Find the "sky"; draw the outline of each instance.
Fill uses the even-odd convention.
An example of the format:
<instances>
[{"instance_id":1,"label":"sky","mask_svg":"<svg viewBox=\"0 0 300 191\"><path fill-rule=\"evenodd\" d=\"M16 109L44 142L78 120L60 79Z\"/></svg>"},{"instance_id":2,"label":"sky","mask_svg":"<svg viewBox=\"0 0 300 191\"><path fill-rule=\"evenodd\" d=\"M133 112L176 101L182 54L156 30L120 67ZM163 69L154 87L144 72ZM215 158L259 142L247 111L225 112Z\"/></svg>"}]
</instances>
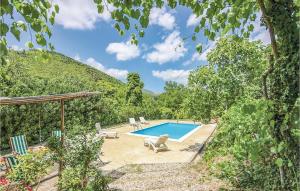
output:
<instances>
[{"instance_id":1,"label":"sky","mask_svg":"<svg viewBox=\"0 0 300 191\"><path fill-rule=\"evenodd\" d=\"M144 88L155 93L162 93L165 81L175 81L185 85L190 71L202 65L207 64L206 57L208 52L215 47L216 41L210 41L204 36L202 31L198 34L196 42L190 39L182 40L192 35L194 28L200 21L189 9L179 6L175 9L171 10L166 7L160 8L155 8L151 9L149 26L145 31L145 36L139 40L139 45L133 45L129 42L130 36L130 31L127 31L124 36L120 36L113 26L115 22L111 19L110 12L114 7L108 6L109 11L106 8L100 16L92 0L54 0L60 7L59 13L56 17L55 24L52 28L52 36L50 41L55 47L55 51L59 52L83 63L91 66L125 82L128 72L135 72L139 73L144 84ZM250 38L252 40L262 40L265 45L270 42L266 29L260 25L259 17L254 23L255 29ZM29 34L22 34L20 43L11 36L8 36L8 44L10 48L17 50L25 48L25 43L30 40ZM198 54L195 48L198 43L203 43L203 52Z\"/></svg>"}]
</instances>

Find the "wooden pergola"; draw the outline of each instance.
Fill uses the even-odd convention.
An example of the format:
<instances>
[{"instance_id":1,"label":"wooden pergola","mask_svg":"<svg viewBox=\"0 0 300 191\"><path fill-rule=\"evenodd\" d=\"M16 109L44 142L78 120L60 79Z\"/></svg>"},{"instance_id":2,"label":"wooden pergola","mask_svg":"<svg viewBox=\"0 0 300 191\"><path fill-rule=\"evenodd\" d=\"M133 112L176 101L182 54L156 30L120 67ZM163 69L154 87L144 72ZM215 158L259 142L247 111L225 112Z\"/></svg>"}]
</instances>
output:
<instances>
[{"instance_id":1,"label":"wooden pergola","mask_svg":"<svg viewBox=\"0 0 300 191\"><path fill-rule=\"evenodd\" d=\"M60 102L60 106L61 110L60 109L61 117L61 125L60 127L62 136L61 137L61 144L63 148L64 142L64 129L65 131L64 124L64 101L69 100L93 96L99 94L99 92L78 92L76 93L59 94L49 95L36 96L20 97L0 97L0 105L19 105L32 104L36 104L48 102ZM59 173L62 171L63 167L63 163L64 162L60 161L59 168Z\"/></svg>"}]
</instances>

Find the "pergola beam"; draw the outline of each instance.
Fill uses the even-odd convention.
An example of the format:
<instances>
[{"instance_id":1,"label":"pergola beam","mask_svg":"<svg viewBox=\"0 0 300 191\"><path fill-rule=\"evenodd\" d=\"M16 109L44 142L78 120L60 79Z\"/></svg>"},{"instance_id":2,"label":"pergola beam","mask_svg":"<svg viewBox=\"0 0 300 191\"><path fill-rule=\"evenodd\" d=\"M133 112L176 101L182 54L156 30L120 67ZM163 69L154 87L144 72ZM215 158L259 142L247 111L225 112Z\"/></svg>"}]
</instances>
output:
<instances>
[{"instance_id":1,"label":"pergola beam","mask_svg":"<svg viewBox=\"0 0 300 191\"><path fill-rule=\"evenodd\" d=\"M79 92L75 93L60 94L50 95L35 96L23 97L11 97L13 98L7 97L0 97L0 105L18 105L31 104L47 102L51 102L63 100L67 100L90 96L95 95L100 93L98 92Z\"/></svg>"}]
</instances>

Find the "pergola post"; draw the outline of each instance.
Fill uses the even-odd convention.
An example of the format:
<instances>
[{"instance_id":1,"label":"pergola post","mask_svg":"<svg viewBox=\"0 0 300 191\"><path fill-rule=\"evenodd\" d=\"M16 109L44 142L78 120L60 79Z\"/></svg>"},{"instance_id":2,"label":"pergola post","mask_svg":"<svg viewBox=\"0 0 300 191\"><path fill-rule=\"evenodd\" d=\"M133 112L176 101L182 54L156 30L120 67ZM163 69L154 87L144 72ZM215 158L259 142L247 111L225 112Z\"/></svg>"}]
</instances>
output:
<instances>
[{"instance_id":1,"label":"pergola post","mask_svg":"<svg viewBox=\"0 0 300 191\"><path fill-rule=\"evenodd\" d=\"M63 150L64 146L64 100L62 99L60 100L61 110L61 128L60 126L61 132L61 147ZM63 159L60 159L59 164L59 174L60 176L63 169Z\"/></svg>"}]
</instances>

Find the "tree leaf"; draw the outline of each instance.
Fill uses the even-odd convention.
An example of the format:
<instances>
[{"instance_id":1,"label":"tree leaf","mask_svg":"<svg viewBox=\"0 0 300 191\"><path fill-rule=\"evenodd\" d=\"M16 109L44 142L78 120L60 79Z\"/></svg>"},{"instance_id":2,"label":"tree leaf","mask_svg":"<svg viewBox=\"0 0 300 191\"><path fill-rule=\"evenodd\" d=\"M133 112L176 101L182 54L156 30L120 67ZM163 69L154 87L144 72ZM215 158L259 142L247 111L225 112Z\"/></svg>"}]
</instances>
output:
<instances>
[{"instance_id":1,"label":"tree leaf","mask_svg":"<svg viewBox=\"0 0 300 191\"><path fill-rule=\"evenodd\" d=\"M36 35L36 41L39 45L44 46L46 45L46 40L42 34L38 33Z\"/></svg>"},{"instance_id":2,"label":"tree leaf","mask_svg":"<svg viewBox=\"0 0 300 191\"><path fill-rule=\"evenodd\" d=\"M283 160L281 158L277 158L275 162L275 164L279 167L281 167L283 164Z\"/></svg>"},{"instance_id":3,"label":"tree leaf","mask_svg":"<svg viewBox=\"0 0 300 191\"><path fill-rule=\"evenodd\" d=\"M27 48L28 47L30 49L32 49L34 47L33 43L29 41L30 42L28 42L25 44Z\"/></svg>"},{"instance_id":4,"label":"tree leaf","mask_svg":"<svg viewBox=\"0 0 300 191\"><path fill-rule=\"evenodd\" d=\"M198 33L200 30L200 26L196 26L194 30L195 33Z\"/></svg>"},{"instance_id":5,"label":"tree leaf","mask_svg":"<svg viewBox=\"0 0 300 191\"><path fill-rule=\"evenodd\" d=\"M7 47L6 39L4 38L0 40L0 57L2 57L6 55L7 55L8 52L7 49L6 45Z\"/></svg>"},{"instance_id":6,"label":"tree leaf","mask_svg":"<svg viewBox=\"0 0 300 191\"><path fill-rule=\"evenodd\" d=\"M248 31L252 32L254 28L254 25L252 24L251 23L248 27Z\"/></svg>"},{"instance_id":7,"label":"tree leaf","mask_svg":"<svg viewBox=\"0 0 300 191\"><path fill-rule=\"evenodd\" d=\"M103 13L104 9L104 6L100 4L99 5L98 3L97 8L99 14Z\"/></svg>"},{"instance_id":8,"label":"tree leaf","mask_svg":"<svg viewBox=\"0 0 300 191\"><path fill-rule=\"evenodd\" d=\"M9 30L8 25L4 23L1 21L0 24L0 36L6 36L6 34Z\"/></svg>"},{"instance_id":9,"label":"tree leaf","mask_svg":"<svg viewBox=\"0 0 300 191\"><path fill-rule=\"evenodd\" d=\"M20 32L17 27L16 23L15 23L11 26L10 31L15 37L19 42L20 40Z\"/></svg>"},{"instance_id":10,"label":"tree leaf","mask_svg":"<svg viewBox=\"0 0 300 191\"><path fill-rule=\"evenodd\" d=\"M32 23L31 24L31 28L36 32L40 32L42 27L41 26L41 22L38 20L37 20Z\"/></svg>"},{"instance_id":11,"label":"tree leaf","mask_svg":"<svg viewBox=\"0 0 300 191\"><path fill-rule=\"evenodd\" d=\"M194 41L196 41L196 37L195 34L193 34L192 39Z\"/></svg>"},{"instance_id":12,"label":"tree leaf","mask_svg":"<svg viewBox=\"0 0 300 191\"><path fill-rule=\"evenodd\" d=\"M209 37L210 33L209 29L205 29L204 31L204 35L208 37Z\"/></svg>"},{"instance_id":13,"label":"tree leaf","mask_svg":"<svg viewBox=\"0 0 300 191\"><path fill-rule=\"evenodd\" d=\"M200 54L202 51L202 44L198 44L196 47L197 52Z\"/></svg>"},{"instance_id":14,"label":"tree leaf","mask_svg":"<svg viewBox=\"0 0 300 191\"><path fill-rule=\"evenodd\" d=\"M54 8L56 13L59 13L59 7L56 3L54 6Z\"/></svg>"},{"instance_id":15,"label":"tree leaf","mask_svg":"<svg viewBox=\"0 0 300 191\"><path fill-rule=\"evenodd\" d=\"M121 29L119 24L117 22L114 26L115 30L116 29L119 33Z\"/></svg>"},{"instance_id":16,"label":"tree leaf","mask_svg":"<svg viewBox=\"0 0 300 191\"><path fill-rule=\"evenodd\" d=\"M132 9L131 12L131 16L136 19L139 19L140 15L140 12L137 8L136 10Z\"/></svg>"},{"instance_id":17,"label":"tree leaf","mask_svg":"<svg viewBox=\"0 0 300 191\"><path fill-rule=\"evenodd\" d=\"M125 27L126 30L129 30L130 26L130 23L128 17L124 17L123 19L123 23Z\"/></svg>"},{"instance_id":18,"label":"tree leaf","mask_svg":"<svg viewBox=\"0 0 300 191\"><path fill-rule=\"evenodd\" d=\"M27 31L27 27L25 23L22 21L17 21L17 26L23 30L23 31Z\"/></svg>"},{"instance_id":19,"label":"tree leaf","mask_svg":"<svg viewBox=\"0 0 300 191\"><path fill-rule=\"evenodd\" d=\"M55 21L55 19L53 15L52 14L49 18L50 23L53 25Z\"/></svg>"},{"instance_id":20,"label":"tree leaf","mask_svg":"<svg viewBox=\"0 0 300 191\"><path fill-rule=\"evenodd\" d=\"M148 26L149 22L149 18L145 16L142 16L140 19L140 23L143 28L146 28Z\"/></svg>"},{"instance_id":21,"label":"tree leaf","mask_svg":"<svg viewBox=\"0 0 300 191\"><path fill-rule=\"evenodd\" d=\"M206 20L207 19L203 17L200 22L200 24L201 28L205 27Z\"/></svg>"},{"instance_id":22,"label":"tree leaf","mask_svg":"<svg viewBox=\"0 0 300 191\"><path fill-rule=\"evenodd\" d=\"M139 33L140 38L141 37L144 37L144 31L142 29Z\"/></svg>"}]
</instances>

